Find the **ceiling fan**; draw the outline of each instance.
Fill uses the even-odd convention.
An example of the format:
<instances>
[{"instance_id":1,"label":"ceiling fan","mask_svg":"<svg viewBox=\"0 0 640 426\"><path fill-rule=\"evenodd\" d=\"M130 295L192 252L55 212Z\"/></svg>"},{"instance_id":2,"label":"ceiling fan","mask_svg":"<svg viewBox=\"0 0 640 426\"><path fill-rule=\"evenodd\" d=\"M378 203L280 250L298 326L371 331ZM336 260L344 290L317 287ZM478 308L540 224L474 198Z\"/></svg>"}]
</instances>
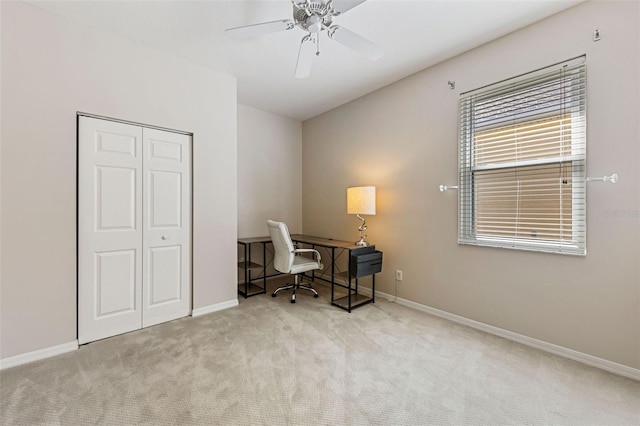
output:
<instances>
[{"instance_id":1,"label":"ceiling fan","mask_svg":"<svg viewBox=\"0 0 640 426\"><path fill-rule=\"evenodd\" d=\"M225 30L228 35L241 39L247 39L271 33L290 30L297 27L309 33L302 38L298 54L295 72L295 78L306 78L310 73L313 57L319 55L319 42L320 34L326 30L328 37L361 54L373 60L380 58L383 53L383 48L369 40L343 27L333 24L333 19L367 0L291 0L293 7L293 19L285 19L232 28Z\"/></svg>"}]
</instances>

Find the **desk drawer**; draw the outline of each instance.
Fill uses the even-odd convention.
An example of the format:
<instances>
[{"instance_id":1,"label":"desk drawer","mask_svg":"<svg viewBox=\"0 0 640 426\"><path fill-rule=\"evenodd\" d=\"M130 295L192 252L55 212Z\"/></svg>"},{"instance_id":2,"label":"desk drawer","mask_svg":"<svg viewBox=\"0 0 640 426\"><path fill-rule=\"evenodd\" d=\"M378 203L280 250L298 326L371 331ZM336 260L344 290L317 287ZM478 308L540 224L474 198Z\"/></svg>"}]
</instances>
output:
<instances>
[{"instance_id":1,"label":"desk drawer","mask_svg":"<svg viewBox=\"0 0 640 426\"><path fill-rule=\"evenodd\" d=\"M382 252L374 249L369 250L353 250L350 259L350 274L352 278L358 278L374 274L381 272L382 264Z\"/></svg>"}]
</instances>

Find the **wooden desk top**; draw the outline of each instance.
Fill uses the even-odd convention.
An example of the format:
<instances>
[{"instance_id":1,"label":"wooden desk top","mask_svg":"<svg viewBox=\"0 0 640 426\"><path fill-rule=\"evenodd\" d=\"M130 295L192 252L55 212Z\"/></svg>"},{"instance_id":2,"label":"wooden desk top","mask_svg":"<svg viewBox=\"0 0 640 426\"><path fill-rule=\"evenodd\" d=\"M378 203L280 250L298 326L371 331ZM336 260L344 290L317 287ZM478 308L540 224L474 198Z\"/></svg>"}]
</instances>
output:
<instances>
[{"instance_id":1,"label":"wooden desk top","mask_svg":"<svg viewBox=\"0 0 640 426\"><path fill-rule=\"evenodd\" d=\"M272 239L268 236L264 237L258 237L242 238L238 238L238 243L243 244L261 243L266 242L270 242L271 240Z\"/></svg>"},{"instance_id":2,"label":"wooden desk top","mask_svg":"<svg viewBox=\"0 0 640 426\"><path fill-rule=\"evenodd\" d=\"M300 234L292 234L291 237L293 241L321 246L331 248L354 249L360 248L360 246L356 246L355 242L350 242L320 237L304 235Z\"/></svg>"},{"instance_id":3,"label":"wooden desk top","mask_svg":"<svg viewBox=\"0 0 640 426\"><path fill-rule=\"evenodd\" d=\"M354 249L360 248L361 247L354 244L356 243L327 238L298 234L292 234L291 237L293 241L325 247L331 248ZM238 238L238 243L242 244L246 244L270 242L271 240L269 236L263 237Z\"/></svg>"}]
</instances>

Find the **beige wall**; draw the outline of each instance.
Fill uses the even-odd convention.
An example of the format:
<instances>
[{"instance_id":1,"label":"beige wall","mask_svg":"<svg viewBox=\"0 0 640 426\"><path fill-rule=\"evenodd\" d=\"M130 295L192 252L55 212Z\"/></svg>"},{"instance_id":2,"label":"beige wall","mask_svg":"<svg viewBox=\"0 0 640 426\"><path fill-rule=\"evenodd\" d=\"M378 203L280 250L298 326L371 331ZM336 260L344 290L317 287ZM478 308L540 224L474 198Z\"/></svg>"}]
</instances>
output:
<instances>
[{"instance_id":1,"label":"beige wall","mask_svg":"<svg viewBox=\"0 0 640 426\"><path fill-rule=\"evenodd\" d=\"M378 186L377 215L367 219L369 239L384 252L383 272L377 281L382 292L394 294L394 270L402 269L405 281L398 285L398 297L634 368L640 368L640 204L639 58L639 2L587 2L543 21L433 67L303 123L303 232L354 241L359 221L346 214L346 187L369 184ZM588 185L588 256L576 257L457 245L457 192L439 192L438 184L457 184L457 104L460 93L586 53L588 66L588 175L601 176L617 171L621 180L615 185L593 182ZM591 41L594 28L600 28L602 41ZM456 81L455 91L448 88L447 81ZM624 215L611 215L616 209Z\"/></svg>"},{"instance_id":2,"label":"beige wall","mask_svg":"<svg viewBox=\"0 0 640 426\"><path fill-rule=\"evenodd\" d=\"M252 237L268 235L266 224L267 219L285 221L292 233L300 233L302 229L302 166L301 162L302 148L302 125L299 121L243 105L238 105L238 237Z\"/></svg>"},{"instance_id":3,"label":"beige wall","mask_svg":"<svg viewBox=\"0 0 640 426\"><path fill-rule=\"evenodd\" d=\"M2 75L1 79L2 101L1 227L2 231L0 342L0 359L75 341L76 337L76 112L80 111L152 125L194 132L193 164L193 306L200 308L236 299L237 175L236 114L236 82L234 77L222 75L135 43L100 34L91 28L81 26L20 2L2 2Z\"/></svg>"}]
</instances>

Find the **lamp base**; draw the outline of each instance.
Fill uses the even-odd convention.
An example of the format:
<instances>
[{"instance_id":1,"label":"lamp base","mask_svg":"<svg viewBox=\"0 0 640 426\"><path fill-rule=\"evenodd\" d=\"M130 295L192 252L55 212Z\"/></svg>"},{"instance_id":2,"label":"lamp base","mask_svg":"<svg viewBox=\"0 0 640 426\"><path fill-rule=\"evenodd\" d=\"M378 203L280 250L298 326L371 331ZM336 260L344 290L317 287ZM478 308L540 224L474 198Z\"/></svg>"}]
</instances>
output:
<instances>
[{"instance_id":1,"label":"lamp base","mask_svg":"<svg viewBox=\"0 0 640 426\"><path fill-rule=\"evenodd\" d=\"M365 240L366 236L361 236L359 241L357 241L356 240L355 245L364 247L369 246L369 243L366 241Z\"/></svg>"}]
</instances>

